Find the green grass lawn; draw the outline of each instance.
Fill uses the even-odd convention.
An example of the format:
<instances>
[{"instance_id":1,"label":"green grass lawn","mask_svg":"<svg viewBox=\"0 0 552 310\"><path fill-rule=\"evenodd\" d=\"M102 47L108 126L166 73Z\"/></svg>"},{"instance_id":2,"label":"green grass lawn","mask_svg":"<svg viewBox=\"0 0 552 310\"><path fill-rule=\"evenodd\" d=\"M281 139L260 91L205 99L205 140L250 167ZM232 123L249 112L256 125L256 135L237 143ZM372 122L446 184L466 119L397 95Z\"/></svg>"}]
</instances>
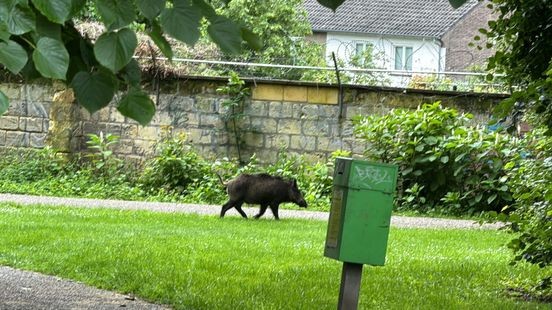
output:
<instances>
[{"instance_id":1,"label":"green grass lawn","mask_svg":"<svg viewBox=\"0 0 552 310\"><path fill-rule=\"evenodd\" d=\"M20 206L13 204L0 204L0 264L59 276L83 282L100 288L133 294L149 301L167 304L178 309L336 309L342 263L322 256L327 222L289 219L278 221L267 219L255 221L232 217L222 219L195 215L56 207ZM538 279L540 270L532 265L509 266L510 252L503 246L511 236L503 232L466 230L401 229L391 228L386 265L382 267L364 267L359 309L519 309L552 308L548 305L521 301L506 296L507 282L516 279Z\"/></svg>"}]
</instances>

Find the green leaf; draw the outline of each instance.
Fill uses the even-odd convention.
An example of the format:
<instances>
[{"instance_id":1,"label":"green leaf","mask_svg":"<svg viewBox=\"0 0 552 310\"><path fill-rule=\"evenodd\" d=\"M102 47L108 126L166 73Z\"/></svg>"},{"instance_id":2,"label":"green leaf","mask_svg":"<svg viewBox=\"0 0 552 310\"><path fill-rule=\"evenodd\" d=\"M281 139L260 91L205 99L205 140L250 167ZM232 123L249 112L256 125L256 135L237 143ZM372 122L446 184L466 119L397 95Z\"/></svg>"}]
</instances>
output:
<instances>
[{"instance_id":1,"label":"green leaf","mask_svg":"<svg viewBox=\"0 0 552 310\"><path fill-rule=\"evenodd\" d=\"M241 45L242 41L240 29L234 22L227 18L222 16L218 16L215 20L210 20L210 24L207 29L208 32L213 41L219 46L224 53L231 54L239 54L241 51Z\"/></svg>"},{"instance_id":2,"label":"green leaf","mask_svg":"<svg viewBox=\"0 0 552 310\"><path fill-rule=\"evenodd\" d=\"M78 102L91 113L93 113L108 105L115 93L116 86L115 77L112 75L102 72L90 73L83 71L77 73L73 79L71 85L75 93Z\"/></svg>"},{"instance_id":3,"label":"green leaf","mask_svg":"<svg viewBox=\"0 0 552 310\"><path fill-rule=\"evenodd\" d=\"M119 29L125 27L131 23L136 19L135 8L132 1L128 0L96 0L96 4L98 12L108 30L114 30Z\"/></svg>"},{"instance_id":4,"label":"green leaf","mask_svg":"<svg viewBox=\"0 0 552 310\"><path fill-rule=\"evenodd\" d=\"M39 11L51 21L58 24L63 24L70 17L71 9L71 0L31 0L34 5L37 9Z\"/></svg>"},{"instance_id":5,"label":"green leaf","mask_svg":"<svg viewBox=\"0 0 552 310\"><path fill-rule=\"evenodd\" d=\"M124 78L126 82L132 86L137 87L140 85L141 77L141 71L140 67L138 63L135 59L133 59L123 68L122 73L122 77Z\"/></svg>"},{"instance_id":6,"label":"green leaf","mask_svg":"<svg viewBox=\"0 0 552 310\"><path fill-rule=\"evenodd\" d=\"M440 159L442 163L446 164L447 162L448 164L449 158L448 156L447 156L442 156Z\"/></svg>"},{"instance_id":7,"label":"green leaf","mask_svg":"<svg viewBox=\"0 0 552 310\"><path fill-rule=\"evenodd\" d=\"M137 45L137 41L136 34L132 30L125 28L115 32L108 32L103 34L98 38L94 47L94 53L97 60L104 66L108 68L113 72L116 72L128 64L132 58L135 49Z\"/></svg>"},{"instance_id":8,"label":"green leaf","mask_svg":"<svg viewBox=\"0 0 552 310\"><path fill-rule=\"evenodd\" d=\"M153 41L158 47L161 51L168 59L172 59L173 55L172 49L170 44L163 35L162 30L159 24L155 21L151 23L151 27L147 32L147 33Z\"/></svg>"},{"instance_id":9,"label":"green leaf","mask_svg":"<svg viewBox=\"0 0 552 310\"><path fill-rule=\"evenodd\" d=\"M242 26L241 31L241 36L243 40L247 42L248 46L252 48L253 50L260 51L263 46L262 40L261 40L260 36L256 34L249 29Z\"/></svg>"},{"instance_id":10,"label":"green leaf","mask_svg":"<svg viewBox=\"0 0 552 310\"><path fill-rule=\"evenodd\" d=\"M7 18L7 27L9 32L14 35L20 35L35 30L35 15L33 11L28 7L24 7L17 4L10 12Z\"/></svg>"},{"instance_id":11,"label":"green leaf","mask_svg":"<svg viewBox=\"0 0 552 310\"><path fill-rule=\"evenodd\" d=\"M122 99L119 103L118 108L117 108L121 114L134 120L135 120L143 126L148 125L155 113L155 107L153 102L150 98L148 94L140 90L136 89L131 89Z\"/></svg>"},{"instance_id":12,"label":"green leaf","mask_svg":"<svg viewBox=\"0 0 552 310\"><path fill-rule=\"evenodd\" d=\"M138 8L143 15L150 20L154 20L160 13L161 11L165 6L165 0L136 0L136 4Z\"/></svg>"},{"instance_id":13,"label":"green leaf","mask_svg":"<svg viewBox=\"0 0 552 310\"><path fill-rule=\"evenodd\" d=\"M41 14L37 14L36 17L36 32L38 33L39 37L48 37L61 41L61 25L54 23L50 21L44 16Z\"/></svg>"},{"instance_id":14,"label":"green leaf","mask_svg":"<svg viewBox=\"0 0 552 310\"><path fill-rule=\"evenodd\" d=\"M331 9L335 12L335 10L345 1L343 0L317 0L318 2L319 3L324 6Z\"/></svg>"},{"instance_id":15,"label":"green leaf","mask_svg":"<svg viewBox=\"0 0 552 310\"><path fill-rule=\"evenodd\" d=\"M0 22L0 40L7 42L10 38L11 34L8 31L7 25L1 21Z\"/></svg>"},{"instance_id":16,"label":"green leaf","mask_svg":"<svg viewBox=\"0 0 552 310\"><path fill-rule=\"evenodd\" d=\"M6 42L0 42L0 63L13 73L18 74L28 61L28 56L26 50L22 47L16 42L10 40Z\"/></svg>"},{"instance_id":17,"label":"green leaf","mask_svg":"<svg viewBox=\"0 0 552 310\"><path fill-rule=\"evenodd\" d=\"M466 0L449 0L449 2L454 9L456 9L463 5L463 4L468 1Z\"/></svg>"},{"instance_id":18,"label":"green leaf","mask_svg":"<svg viewBox=\"0 0 552 310\"><path fill-rule=\"evenodd\" d=\"M189 1L177 1L172 8L164 8L160 15L160 22L162 27L165 32L176 39L181 41L190 45L194 45L199 38L200 34L199 28L200 22L202 16L201 11L197 6L192 6Z\"/></svg>"},{"instance_id":19,"label":"green leaf","mask_svg":"<svg viewBox=\"0 0 552 310\"><path fill-rule=\"evenodd\" d=\"M9 100L7 96L1 91L0 92L0 115L2 115L8 110L9 106Z\"/></svg>"},{"instance_id":20,"label":"green leaf","mask_svg":"<svg viewBox=\"0 0 552 310\"><path fill-rule=\"evenodd\" d=\"M491 195L489 198L488 196L487 203L490 204L496 199L498 195L496 194Z\"/></svg>"},{"instance_id":21,"label":"green leaf","mask_svg":"<svg viewBox=\"0 0 552 310\"><path fill-rule=\"evenodd\" d=\"M46 37L43 37L38 41L37 46L33 53L33 59L36 68L44 77L65 80L67 71L69 64L69 55L64 45L61 41Z\"/></svg>"}]
</instances>

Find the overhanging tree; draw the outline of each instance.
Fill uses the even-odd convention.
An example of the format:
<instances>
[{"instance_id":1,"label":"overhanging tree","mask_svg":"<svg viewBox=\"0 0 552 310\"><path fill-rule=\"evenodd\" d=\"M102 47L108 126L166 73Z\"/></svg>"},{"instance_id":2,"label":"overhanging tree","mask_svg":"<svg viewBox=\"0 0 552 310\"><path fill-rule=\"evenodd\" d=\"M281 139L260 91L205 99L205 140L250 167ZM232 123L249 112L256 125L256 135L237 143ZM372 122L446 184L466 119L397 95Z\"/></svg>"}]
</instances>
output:
<instances>
[{"instance_id":1,"label":"overhanging tree","mask_svg":"<svg viewBox=\"0 0 552 310\"><path fill-rule=\"evenodd\" d=\"M224 53L237 54L241 51L244 42L254 49L259 49L261 44L258 36L236 21L217 13L209 3L203 0L96 0L88 4L86 0L5 0L0 2L0 64L12 73L29 80L39 77L63 81L73 89L79 103L91 113L109 105L118 90L123 92L116 105L120 113L137 121L143 125L149 123L155 112L155 107L148 94L140 88L140 71L137 63L132 57L137 46L136 25L140 25L169 60L173 55L167 35L192 46L200 38L200 24L204 21L208 24L207 31L210 37ZM94 8L107 29L93 42L75 29L73 18L81 13L88 7ZM0 91L0 115L9 108L8 97ZM335 1L320 1L325 5L335 9Z\"/></svg>"}]
</instances>

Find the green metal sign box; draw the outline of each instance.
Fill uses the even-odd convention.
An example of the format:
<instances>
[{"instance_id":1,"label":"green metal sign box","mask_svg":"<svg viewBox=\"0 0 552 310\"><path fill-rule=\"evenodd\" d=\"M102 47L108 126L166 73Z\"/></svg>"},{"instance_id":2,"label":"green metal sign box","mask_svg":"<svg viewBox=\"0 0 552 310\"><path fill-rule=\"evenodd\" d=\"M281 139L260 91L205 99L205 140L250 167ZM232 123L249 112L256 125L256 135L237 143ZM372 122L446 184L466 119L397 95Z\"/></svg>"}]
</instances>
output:
<instances>
[{"instance_id":1,"label":"green metal sign box","mask_svg":"<svg viewBox=\"0 0 552 310\"><path fill-rule=\"evenodd\" d=\"M347 158L337 158L335 164L332 202L329 219L324 256L345 262L380 266L384 265L386 253L393 202L397 179L398 167L393 165L365 161Z\"/></svg>"}]
</instances>

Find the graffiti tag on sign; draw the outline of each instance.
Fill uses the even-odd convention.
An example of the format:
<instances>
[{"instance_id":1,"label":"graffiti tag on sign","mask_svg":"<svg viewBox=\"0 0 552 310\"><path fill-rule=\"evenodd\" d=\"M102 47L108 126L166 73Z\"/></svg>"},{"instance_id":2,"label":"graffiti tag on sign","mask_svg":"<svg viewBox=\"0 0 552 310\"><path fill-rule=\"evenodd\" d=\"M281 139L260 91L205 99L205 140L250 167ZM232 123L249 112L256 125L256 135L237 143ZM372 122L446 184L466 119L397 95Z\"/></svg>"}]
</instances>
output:
<instances>
[{"instance_id":1,"label":"graffiti tag on sign","mask_svg":"<svg viewBox=\"0 0 552 310\"><path fill-rule=\"evenodd\" d=\"M390 175L387 169L380 169L379 167L369 166L355 166L354 177L354 182L355 184L364 186L370 189L383 183L393 183L392 175Z\"/></svg>"}]
</instances>

